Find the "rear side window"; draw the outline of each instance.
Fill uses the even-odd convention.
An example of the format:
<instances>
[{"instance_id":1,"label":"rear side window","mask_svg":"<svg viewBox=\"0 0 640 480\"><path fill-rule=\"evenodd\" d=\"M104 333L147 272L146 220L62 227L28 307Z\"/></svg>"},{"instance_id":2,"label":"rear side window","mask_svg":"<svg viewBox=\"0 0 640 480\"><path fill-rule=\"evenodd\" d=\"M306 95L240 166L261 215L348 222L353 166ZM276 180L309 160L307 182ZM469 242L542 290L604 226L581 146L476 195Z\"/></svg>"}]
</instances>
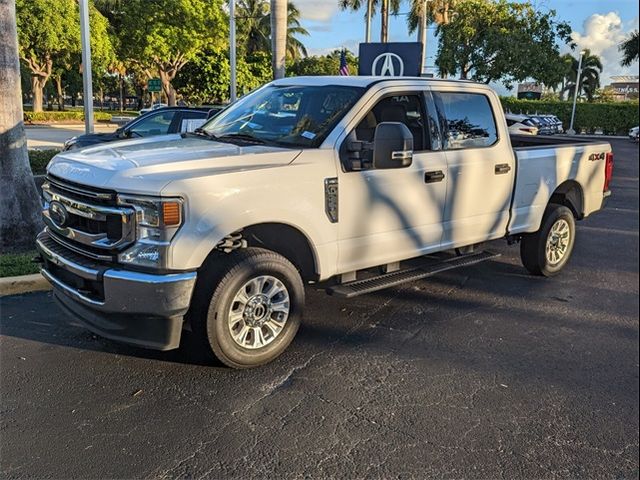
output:
<instances>
[{"instance_id":1,"label":"rear side window","mask_svg":"<svg viewBox=\"0 0 640 480\"><path fill-rule=\"evenodd\" d=\"M446 149L451 150L488 147L497 142L497 128L489 100L485 95L480 94L449 92L434 92L436 104L444 113L447 131L445 137Z\"/></svg>"}]
</instances>

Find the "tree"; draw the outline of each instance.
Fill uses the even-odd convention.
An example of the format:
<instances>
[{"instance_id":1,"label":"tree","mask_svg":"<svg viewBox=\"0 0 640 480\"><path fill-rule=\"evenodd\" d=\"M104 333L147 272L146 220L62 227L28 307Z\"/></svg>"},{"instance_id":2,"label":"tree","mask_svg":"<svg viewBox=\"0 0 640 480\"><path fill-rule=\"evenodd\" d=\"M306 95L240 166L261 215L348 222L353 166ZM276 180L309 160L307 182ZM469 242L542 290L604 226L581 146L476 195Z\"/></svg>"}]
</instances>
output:
<instances>
[{"instance_id":1,"label":"tree","mask_svg":"<svg viewBox=\"0 0 640 480\"><path fill-rule=\"evenodd\" d=\"M625 41L620 44L619 49L622 52L623 56L621 63L622 66L630 66L634 62L638 61L639 57L639 34L638 30L634 30L628 37Z\"/></svg>"},{"instance_id":2,"label":"tree","mask_svg":"<svg viewBox=\"0 0 640 480\"><path fill-rule=\"evenodd\" d=\"M79 10L77 0L17 0L17 16L21 57L31 72L31 88L33 96L33 111L42 111L43 89L53 75L56 85L59 107L62 101L62 72L79 65L81 51ZM107 32L108 23L91 2L90 7L90 24L93 73L102 73L104 66L110 62L114 53L110 38Z\"/></svg>"},{"instance_id":3,"label":"tree","mask_svg":"<svg viewBox=\"0 0 640 480\"><path fill-rule=\"evenodd\" d=\"M388 38L388 14L389 10L393 14L398 14L400 7L401 0L371 0L371 16L375 15L377 9L380 8L382 15L380 37L382 42L386 42ZM358 11L364 6L368 6L368 0L339 0L338 2L340 9L345 10Z\"/></svg>"},{"instance_id":4,"label":"tree","mask_svg":"<svg viewBox=\"0 0 640 480\"><path fill-rule=\"evenodd\" d=\"M458 75L464 79L469 78L487 83L500 80L509 88L513 83L530 78L548 85L560 83L563 73L563 65L560 58L557 40L569 44L571 29L567 23L555 21L555 10L544 13L535 9L530 3L510 2L506 0L459 0L448 24L438 25L437 32L440 40L436 62L441 75Z\"/></svg>"},{"instance_id":5,"label":"tree","mask_svg":"<svg viewBox=\"0 0 640 480\"><path fill-rule=\"evenodd\" d=\"M423 0L410 0L411 4L411 8L407 20L409 32L412 33L419 29L421 19L423 15L426 5L427 23L434 23L438 25L444 25L449 23L451 14L455 8L456 0L430 0L426 2Z\"/></svg>"},{"instance_id":6,"label":"tree","mask_svg":"<svg viewBox=\"0 0 640 480\"><path fill-rule=\"evenodd\" d=\"M288 74L296 76L331 75L338 75L340 64L341 50L335 50L331 53L324 56L310 56L298 60L289 65L287 69ZM352 73L357 72L358 68L358 60L351 52L347 51L346 54L347 63Z\"/></svg>"},{"instance_id":7,"label":"tree","mask_svg":"<svg viewBox=\"0 0 640 480\"><path fill-rule=\"evenodd\" d=\"M600 74L603 70L603 66L600 57L596 55L592 55L589 50L585 50L582 62L582 69L580 77L580 90L579 95L584 94L589 102L593 101L596 92L600 87ZM568 94L568 98L573 98L574 94L579 63L579 59L569 54L565 54L562 58L569 64L569 69L566 75L566 85L564 89Z\"/></svg>"},{"instance_id":8,"label":"tree","mask_svg":"<svg viewBox=\"0 0 640 480\"><path fill-rule=\"evenodd\" d=\"M253 55L259 52L268 52L271 48L270 39L271 35L270 8L268 0L240 0L236 6L237 12L236 16L238 28L238 36L242 47L246 55ZM309 36L308 32L300 23L300 12L293 2L289 2L287 10L287 25L286 56L287 60L295 60L308 54L306 48L298 36Z\"/></svg>"},{"instance_id":9,"label":"tree","mask_svg":"<svg viewBox=\"0 0 640 480\"><path fill-rule=\"evenodd\" d=\"M17 24L20 49L20 57L30 69L31 75L31 88L33 96L33 111L42 111L43 95L43 89L53 72L54 61L67 56L79 47L80 36L78 7L74 0L17 0L16 5Z\"/></svg>"},{"instance_id":10,"label":"tree","mask_svg":"<svg viewBox=\"0 0 640 480\"><path fill-rule=\"evenodd\" d=\"M283 78L285 74L286 44L287 30L287 15L288 5L286 0L271 0L270 20L271 28L271 43L273 78L276 79Z\"/></svg>"},{"instance_id":11,"label":"tree","mask_svg":"<svg viewBox=\"0 0 640 480\"><path fill-rule=\"evenodd\" d=\"M193 61L186 65L176 77L175 84L184 99L191 103L200 104L212 104L225 102L229 100L230 92L230 66L227 48L215 50L206 49L195 57ZM242 95L269 81L271 77L271 64L269 52L257 52L249 56L245 56L237 58L237 83L238 93Z\"/></svg>"},{"instance_id":12,"label":"tree","mask_svg":"<svg viewBox=\"0 0 640 480\"><path fill-rule=\"evenodd\" d=\"M170 106L176 104L176 92L171 82L182 68L206 47L213 48L223 46L226 40L228 24L227 19L222 9L222 0L128 0L121 2L106 2L105 8L109 9L108 16L113 19L114 32L119 38L119 55L120 59L139 64L149 79L157 72Z\"/></svg>"},{"instance_id":13,"label":"tree","mask_svg":"<svg viewBox=\"0 0 640 480\"><path fill-rule=\"evenodd\" d=\"M41 226L39 198L29 164L23 120L19 55L17 36L16 13L14 0L0 1L0 78L0 157L0 250L5 251L32 247L35 237Z\"/></svg>"}]
</instances>

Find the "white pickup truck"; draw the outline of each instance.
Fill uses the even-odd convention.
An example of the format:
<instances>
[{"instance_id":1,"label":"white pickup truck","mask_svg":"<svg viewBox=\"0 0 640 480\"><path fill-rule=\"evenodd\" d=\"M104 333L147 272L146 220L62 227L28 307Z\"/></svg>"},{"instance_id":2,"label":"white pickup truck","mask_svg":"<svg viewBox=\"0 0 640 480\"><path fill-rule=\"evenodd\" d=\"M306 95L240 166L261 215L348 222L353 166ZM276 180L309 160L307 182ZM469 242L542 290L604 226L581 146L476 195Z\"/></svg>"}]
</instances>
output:
<instances>
[{"instance_id":1,"label":"white pickup truck","mask_svg":"<svg viewBox=\"0 0 640 480\"><path fill-rule=\"evenodd\" d=\"M485 85L468 82L382 77L306 77L283 79L269 83L231 105L196 132L124 141L60 153L51 161L43 188L45 229L36 241L43 260L42 274L53 284L55 297L68 315L104 337L148 348L167 350L179 347L182 329L190 329L207 350L229 366L243 368L264 364L280 355L293 339L301 321L306 283L322 283L330 294L351 297L493 258L494 254L479 249L480 243L502 238L519 243L523 265L533 274L553 276L567 264L575 241L575 222L604 207L614 162L609 143L510 136L497 94Z\"/></svg>"}]
</instances>

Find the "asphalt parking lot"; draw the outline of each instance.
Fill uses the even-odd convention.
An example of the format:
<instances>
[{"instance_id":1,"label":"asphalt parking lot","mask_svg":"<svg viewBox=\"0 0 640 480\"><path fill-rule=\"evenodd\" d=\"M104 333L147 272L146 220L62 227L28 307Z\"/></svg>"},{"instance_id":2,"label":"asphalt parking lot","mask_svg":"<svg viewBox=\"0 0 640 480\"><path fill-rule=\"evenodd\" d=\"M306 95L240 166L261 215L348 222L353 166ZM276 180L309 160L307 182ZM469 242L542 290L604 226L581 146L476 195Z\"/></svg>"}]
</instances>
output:
<instances>
[{"instance_id":1,"label":"asphalt parking lot","mask_svg":"<svg viewBox=\"0 0 640 480\"><path fill-rule=\"evenodd\" d=\"M47 292L1 299L0 350L1 412L0 416L1 478L366 478L638 478L638 343L638 206L639 198L638 145L617 139L614 194L606 210L580 223L575 255L563 274L553 279L532 278L521 268L517 249L499 241L490 247L504 254L497 260L353 300L336 299L309 287L305 322L296 340L281 359L263 368L244 372L207 364L193 352L189 336L179 351L158 353L116 345L68 324Z\"/></svg>"}]
</instances>

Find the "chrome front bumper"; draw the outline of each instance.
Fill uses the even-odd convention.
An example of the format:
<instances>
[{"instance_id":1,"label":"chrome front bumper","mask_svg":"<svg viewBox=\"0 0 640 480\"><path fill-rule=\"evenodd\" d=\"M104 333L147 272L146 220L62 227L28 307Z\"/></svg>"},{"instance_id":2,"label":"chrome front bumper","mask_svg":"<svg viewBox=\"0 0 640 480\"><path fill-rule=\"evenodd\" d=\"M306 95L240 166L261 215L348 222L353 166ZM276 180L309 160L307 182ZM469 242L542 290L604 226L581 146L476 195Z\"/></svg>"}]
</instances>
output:
<instances>
[{"instance_id":1,"label":"chrome front bumper","mask_svg":"<svg viewBox=\"0 0 640 480\"><path fill-rule=\"evenodd\" d=\"M36 244L44 262L41 274L53 285L55 297L65 311L92 331L107 338L147 348L169 350L179 346L184 316L189 308L197 273L192 272L158 275L107 267L78 255L59 245L45 231L38 236Z\"/></svg>"}]
</instances>

